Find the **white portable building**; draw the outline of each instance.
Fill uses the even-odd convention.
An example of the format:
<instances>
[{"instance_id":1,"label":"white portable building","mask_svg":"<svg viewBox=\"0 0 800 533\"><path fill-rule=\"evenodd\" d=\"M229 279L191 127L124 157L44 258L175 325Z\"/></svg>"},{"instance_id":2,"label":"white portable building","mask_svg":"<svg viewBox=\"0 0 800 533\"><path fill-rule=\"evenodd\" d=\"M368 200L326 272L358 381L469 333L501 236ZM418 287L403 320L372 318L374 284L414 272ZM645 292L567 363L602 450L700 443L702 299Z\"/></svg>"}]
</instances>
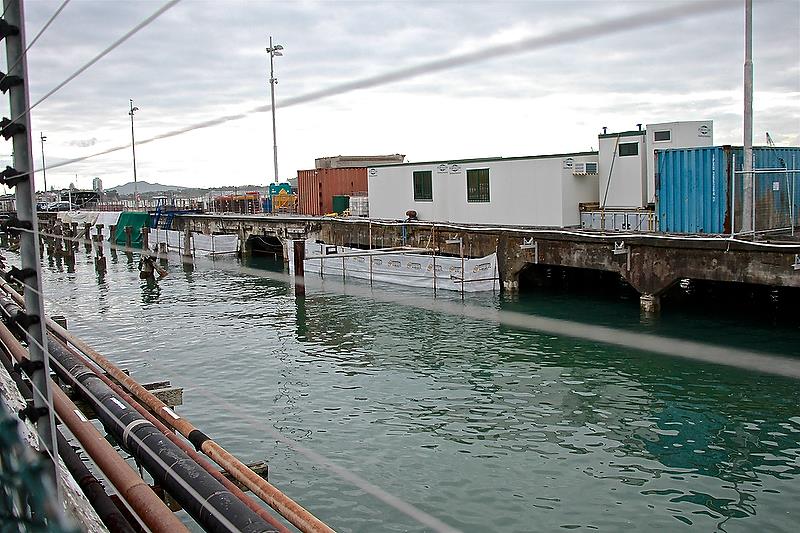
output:
<instances>
[{"instance_id":1,"label":"white portable building","mask_svg":"<svg viewBox=\"0 0 800 533\"><path fill-rule=\"evenodd\" d=\"M646 128L646 138L647 156L646 160L647 176L647 203L655 203L656 186L655 181L655 150L671 148L688 148L713 146L713 120L704 120L702 121L688 121L648 124Z\"/></svg>"},{"instance_id":2,"label":"white portable building","mask_svg":"<svg viewBox=\"0 0 800 533\"><path fill-rule=\"evenodd\" d=\"M372 219L404 219L407 211L414 210L422 221L531 226L565 227L580 225L579 203L598 202L598 152L576 153L521 157L456 160L382 165L368 169L369 212Z\"/></svg>"},{"instance_id":3,"label":"white portable building","mask_svg":"<svg viewBox=\"0 0 800 533\"><path fill-rule=\"evenodd\" d=\"M645 155L645 130L640 130L611 133L606 133L599 135L599 206L604 209L625 208L640 208L645 206L646 191L645 174L646 170Z\"/></svg>"}]
</instances>

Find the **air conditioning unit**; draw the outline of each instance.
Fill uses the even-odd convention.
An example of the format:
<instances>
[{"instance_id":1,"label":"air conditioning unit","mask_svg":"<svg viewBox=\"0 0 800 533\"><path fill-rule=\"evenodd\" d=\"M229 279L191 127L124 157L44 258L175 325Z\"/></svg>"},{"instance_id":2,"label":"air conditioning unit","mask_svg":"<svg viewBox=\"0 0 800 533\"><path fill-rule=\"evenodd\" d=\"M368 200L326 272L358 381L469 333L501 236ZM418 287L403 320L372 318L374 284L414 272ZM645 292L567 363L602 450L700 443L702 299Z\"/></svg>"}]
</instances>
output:
<instances>
[{"instance_id":1,"label":"air conditioning unit","mask_svg":"<svg viewBox=\"0 0 800 533\"><path fill-rule=\"evenodd\" d=\"M598 173L598 162L575 162L573 166L573 175L594 175Z\"/></svg>"}]
</instances>

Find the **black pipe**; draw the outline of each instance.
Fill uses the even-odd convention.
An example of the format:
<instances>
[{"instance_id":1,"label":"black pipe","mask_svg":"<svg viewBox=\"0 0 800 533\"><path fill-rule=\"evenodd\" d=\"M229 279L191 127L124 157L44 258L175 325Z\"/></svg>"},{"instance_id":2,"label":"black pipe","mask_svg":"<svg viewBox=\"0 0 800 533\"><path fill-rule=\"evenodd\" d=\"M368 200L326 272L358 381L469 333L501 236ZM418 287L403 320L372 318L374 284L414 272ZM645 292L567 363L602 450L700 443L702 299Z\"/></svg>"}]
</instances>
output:
<instances>
[{"instance_id":1,"label":"black pipe","mask_svg":"<svg viewBox=\"0 0 800 533\"><path fill-rule=\"evenodd\" d=\"M245 533L275 532L275 530L161 433L158 429L118 396L101 380L77 358L54 341L47 344L51 359L51 367L61 379L72 386L91 404L104 427L124 449L134 456L153 477L205 530L213 533L230 532L230 528L216 516L220 515L234 526L235 530ZM20 308L7 299L1 299L0 305L7 315L12 315ZM194 495L185 485L191 487L198 496ZM209 506L218 512L209 511Z\"/></svg>"},{"instance_id":2,"label":"black pipe","mask_svg":"<svg viewBox=\"0 0 800 533\"><path fill-rule=\"evenodd\" d=\"M76 481L101 520L112 533L133 533L137 532L108 495L100 481L94 476L60 431L57 431L57 438L58 453L72 476ZM14 370L10 356L0 349L0 359L25 399L31 399L32 392L28 383L22 379L20 373Z\"/></svg>"}]
</instances>

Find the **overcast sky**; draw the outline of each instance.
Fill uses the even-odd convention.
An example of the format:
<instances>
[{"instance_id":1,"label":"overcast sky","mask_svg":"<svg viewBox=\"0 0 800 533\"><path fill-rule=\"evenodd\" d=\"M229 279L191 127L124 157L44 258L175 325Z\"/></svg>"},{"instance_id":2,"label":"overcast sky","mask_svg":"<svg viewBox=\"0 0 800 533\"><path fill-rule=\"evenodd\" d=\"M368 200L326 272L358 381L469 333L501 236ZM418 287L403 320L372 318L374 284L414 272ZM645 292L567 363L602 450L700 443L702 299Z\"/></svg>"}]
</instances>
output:
<instances>
[{"instance_id":1,"label":"overcast sky","mask_svg":"<svg viewBox=\"0 0 800 533\"><path fill-rule=\"evenodd\" d=\"M130 142L129 97L140 109L136 114L136 141L207 120L245 112L246 118L136 147L138 179L182 186L220 186L267 183L272 180L271 114L248 112L269 102L268 36L285 47L285 56L276 59L277 102L337 84L457 54L672 5L668 2L587 0L578 2L503 1L284 1L184 0L31 112L36 166L41 167L39 132L45 132L47 165ZM277 110L279 165L282 181L314 165L315 156L402 153L411 161L544 154L595 149L602 125L613 131L635 129L635 123L711 119L715 122L715 144L742 144L743 0L732 0L730 9L636 29L620 29L619 33L498 58ZM755 143L763 144L767 130L778 144L800 146L800 1L754 1ZM32 103L159 7L163 1L73 0L28 53ZM133 180L130 148L46 172L48 185L88 188L96 175L102 178L106 188ZM63 0L26 0L27 39L31 40Z\"/></svg>"}]
</instances>

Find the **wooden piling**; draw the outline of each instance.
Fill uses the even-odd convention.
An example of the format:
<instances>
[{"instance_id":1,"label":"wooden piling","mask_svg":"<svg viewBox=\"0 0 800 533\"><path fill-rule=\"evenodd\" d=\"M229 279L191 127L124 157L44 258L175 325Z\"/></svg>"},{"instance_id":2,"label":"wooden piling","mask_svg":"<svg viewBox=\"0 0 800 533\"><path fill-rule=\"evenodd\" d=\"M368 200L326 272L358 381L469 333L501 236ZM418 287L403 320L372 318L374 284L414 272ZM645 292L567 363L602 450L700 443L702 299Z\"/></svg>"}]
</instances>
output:
<instances>
[{"instance_id":1,"label":"wooden piling","mask_svg":"<svg viewBox=\"0 0 800 533\"><path fill-rule=\"evenodd\" d=\"M125 245L127 249L131 248L132 244L132 230L133 230L132 226L126 226L124 227L125 239Z\"/></svg>"},{"instance_id":2,"label":"wooden piling","mask_svg":"<svg viewBox=\"0 0 800 533\"><path fill-rule=\"evenodd\" d=\"M149 250L149 232L150 228L145 226L141 228L142 242L142 249L145 250Z\"/></svg>"},{"instance_id":3,"label":"wooden piling","mask_svg":"<svg viewBox=\"0 0 800 533\"><path fill-rule=\"evenodd\" d=\"M305 252L305 240L299 239L294 241L293 242L294 271L295 281L295 296L305 296L304 266Z\"/></svg>"}]
</instances>

